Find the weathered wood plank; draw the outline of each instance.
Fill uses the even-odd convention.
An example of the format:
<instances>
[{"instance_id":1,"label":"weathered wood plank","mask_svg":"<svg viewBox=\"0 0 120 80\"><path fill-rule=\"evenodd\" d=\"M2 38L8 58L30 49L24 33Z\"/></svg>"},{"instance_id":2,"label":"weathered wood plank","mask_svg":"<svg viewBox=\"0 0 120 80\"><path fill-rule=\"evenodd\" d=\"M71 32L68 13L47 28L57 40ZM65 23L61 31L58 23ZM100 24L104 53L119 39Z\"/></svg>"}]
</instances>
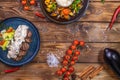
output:
<instances>
[{"instance_id":1,"label":"weathered wood plank","mask_svg":"<svg viewBox=\"0 0 120 80\"><path fill-rule=\"evenodd\" d=\"M104 4L103 4L99 2L91 2L89 5L87 12L86 10L86 14L82 19L81 17L80 21L96 21L94 22L98 21L105 22L110 22L112 16L114 11L117 7L118 5L119 7L120 2L115 3L115 4L112 2L108 2ZM25 11L21 10L21 8L18 2L0 2L0 13L1 11L0 15L0 19L2 20L9 17L17 17L15 16L19 17L23 17L28 19L32 21L47 21L42 19L41 19L37 17L35 17L34 12L36 11L40 11L40 8L38 7L34 8L34 6L31 11ZM119 16L117 22L120 22Z\"/></svg>"},{"instance_id":2,"label":"weathered wood plank","mask_svg":"<svg viewBox=\"0 0 120 80\"><path fill-rule=\"evenodd\" d=\"M98 55L101 54L100 51L107 47L110 47L118 50L119 52L120 42L119 36L120 38L119 32L120 34L119 24L115 24L115 25L111 31L105 31L105 26L108 24L106 23L81 23L79 22L77 26L75 22L74 25L69 25L71 26L65 25L57 25L52 23L42 22L38 23L36 22L35 24L37 27L40 33L41 39L41 46L40 51L36 58L35 58L33 62L45 62L46 60L46 54L51 52L60 55L60 53L65 54L66 49L67 50L71 43L74 39L83 40L86 42L87 42L89 48L86 51L85 49L79 59L79 62L104 62L98 60ZM83 24L84 26L85 27L81 27L81 26L79 26ZM87 33L86 35L86 31L87 29ZM104 30L105 32L103 33Z\"/></svg>"},{"instance_id":3,"label":"weathered wood plank","mask_svg":"<svg viewBox=\"0 0 120 80\"><path fill-rule=\"evenodd\" d=\"M116 50L120 52L120 48L118 47L120 47L120 43L86 43L86 46L82 49L80 49L81 53L80 57L79 55L79 60L76 62L88 63L92 63L90 62L95 63L102 63L100 62L104 63L103 54L104 54L103 50L106 48L111 48ZM39 50L38 54L32 62L37 63L46 62L47 58L47 54L52 53L56 55L57 57L58 55L59 61L61 61L63 60L63 56L64 56L69 47L70 45L71 47L71 43L60 43L50 42L52 43L48 42L44 42L46 43L41 43L40 52Z\"/></svg>"},{"instance_id":4,"label":"weathered wood plank","mask_svg":"<svg viewBox=\"0 0 120 80\"><path fill-rule=\"evenodd\" d=\"M109 23L96 23L88 22L90 23L83 22L85 23L77 22L72 24L66 25L58 25L53 23L43 22L34 22L34 23L38 29L40 33L41 39L41 41L47 41L68 42L72 41L76 39L81 40L83 40L87 42L120 42L120 37L119 39L120 35L119 36L120 32L120 28L119 27L120 23L118 23L114 24L114 28L113 26L112 30L108 31L110 30L106 31L107 26L108 28Z\"/></svg>"},{"instance_id":5,"label":"weathered wood plank","mask_svg":"<svg viewBox=\"0 0 120 80\"><path fill-rule=\"evenodd\" d=\"M79 60L76 62L89 63L104 63L103 54L103 50L106 48L111 48L117 50L119 52L120 52L120 48L118 47L120 47L120 43L86 43L86 45L83 49L79 50L81 51L81 55L79 56ZM52 43L44 42L46 43L41 43L40 50L35 58L32 62L33 63L45 63L47 59L47 54L52 53L56 55L57 57L58 55L59 61L61 61L63 60L63 55L64 57L65 53L71 44L72 43L54 43L50 42Z\"/></svg>"},{"instance_id":6,"label":"weathered wood plank","mask_svg":"<svg viewBox=\"0 0 120 80\"><path fill-rule=\"evenodd\" d=\"M22 67L21 68L19 71L13 73L2 75L0 75L0 79L3 80L58 80L58 78L55 74L56 70L60 69L58 68L50 68L46 65L48 64L42 63L36 64L32 63L27 65L26 65ZM105 69L101 72L100 71L100 75L97 76L92 79L93 80L105 80L103 79L112 80L119 80L120 78L118 78L115 74L108 66L104 64L105 65L103 65ZM86 67L88 67L90 65L98 66L102 64L88 64L80 63L82 64L77 64L74 66L77 74L81 73L79 72L81 71Z\"/></svg>"}]
</instances>

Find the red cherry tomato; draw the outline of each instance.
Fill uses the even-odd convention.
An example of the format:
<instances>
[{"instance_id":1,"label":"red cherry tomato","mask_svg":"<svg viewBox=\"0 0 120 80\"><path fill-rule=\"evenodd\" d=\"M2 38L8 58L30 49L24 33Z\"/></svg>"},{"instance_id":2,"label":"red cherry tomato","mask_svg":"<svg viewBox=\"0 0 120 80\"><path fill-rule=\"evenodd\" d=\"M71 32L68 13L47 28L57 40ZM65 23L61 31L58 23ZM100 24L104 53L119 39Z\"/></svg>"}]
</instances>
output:
<instances>
[{"instance_id":1,"label":"red cherry tomato","mask_svg":"<svg viewBox=\"0 0 120 80\"><path fill-rule=\"evenodd\" d=\"M73 56L72 59L73 61L78 60L78 56Z\"/></svg>"},{"instance_id":2,"label":"red cherry tomato","mask_svg":"<svg viewBox=\"0 0 120 80\"><path fill-rule=\"evenodd\" d=\"M75 51L74 55L79 56L80 55L80 51Z\"/></svg>"},{"instance_id":3,"label":"red cherry tomato","mask_svg":"<svg viewBox=\"0 0 120 80\"><path fill-rule=\"evenodd\" d=\"M67 49L67 54L70 55L72 55L72 50L70 48L68 51Z\"/></svg>"},{"instance_id":4,"label":"red cherry tomato","mask_svg":"<svg viewBox=\"0 0 120 80\"><path fill-rule=\"evenodd\" d=\"M68 68L69 72L72 72L70 73L74 72L74 67L71 66Z\"/></svg>"},{"instance_id":5,"label":"red cherry tomato","mask_svg":"<svg viewBox=\"0 0 120 80\"><path fill-rule=\"evenodd\" d=\"M68 65L68 61L67 60L63 60L63 63L62 61L63 66L67 66Z\"/></svg>"},{"instance_id":6,"label":"red cherry tomato","mask_svg":"<svg viewBox=\"0 0 120 80\"><path fill-rule=\"evenodd\" d=\"M29 10L29 7L28 6L24 6L24 10Z\"/></svg>"},{"instance_id":7,"label":"red cherry tomato","mask_svg":"<svg viewBox=\"0 0 120 80\"><path fill-rule=\"evenodd\" d=\"M59 76L61 76L63 74L61 70L59 70L55 73Z\"/></svg>"},{"instance_id":8,"label":"red cherry tomato","mask_svg":"<svg viewBox=\"0 0 120 80\"><path fill-rule=\"evenodd\" d=\"M36 4L35 3L35 0L31 0L30 3L32 5Z\"/></svg>"},{"instance_id":9,"label":"red cherry tomato","mask_svg":"<svg viewBox=\"0 0 120 80\"><path fill-rule=\"evenodd\" d=\"M26 0L22 0L21 4L22 2L22 5L24 5L28 2Z\"/></svg>"},{"instance_id":10,"label":"red cherry tomato","mask_svg":"<svg viewBox=\"0 0 120 80\"><path fill-rule=\"evenodd\" d=\"M76 45L72 45L70 48L73 50L77 49L76 48Z\"/></svg>"},{"instance_id":11,"label":"red cherry tomato","mask_svg":"<svg viewBox=\"0 0 120 80\"><path fill-rule=\"evenodd\" d=\"M66 60L70 60L70 56L69 55L65 55L64 58Z\"/></svg>"},{"instance_id":12,"label":"red cherry tomato","mask_svg":"<svg viewBox=\"0 0 120 80\"><path fill-rule=\"evenodd\" d=\"M73 45L78 45L79 43L79 41L78 40L74 40L73 43Z\"/></svg>"},{"instance_id":13,"label":"red cherry tomato","mask_svg":"<svg viewBox=\"0 0 120 80\"><path fill-rule=\"evenodd\" d=\"M67 71L66 70L65 75L66 77L70 76L71 72Z\"/></svg>"},{"instance_id":14,"label":"red cherry tomato","mask_svg":"<svg viewBox=\"0 0 120 80\"><path fill-rule=\"evenodd\" d=\"M80 41L80 46L84 47L83 46L85 45L85 42L84 41Z\"/></svg>"},{"instance_id":15,"label":"red cherry tomato","mask_svg":"<svg viewBox=\"0 0 120 80\"><path fill-rule=\"evenodd\" d=\"M69 77L64 77L63 80L70 80Z\"/></svg>"},{"instance_id":16,"label":"red cherry tomato","mask_svg":"<svg viewBox=\"0 0 120 80\"><path fill-rule=\"evenodd\" d=\"M62 68L61 69L61 70L63 73L66 72L67 69L64 67Z\"/></svg>"},{"instance_id":17,"label":"red cherry tomato","mask_svg":"<svg viewBox=\"0 0 120 80\"><path fill-rule=\"evenodd\" d=\"M76 64L74 63L76 62L72 60L70 63L72 65Z\"/></svg>"}]
</instances>

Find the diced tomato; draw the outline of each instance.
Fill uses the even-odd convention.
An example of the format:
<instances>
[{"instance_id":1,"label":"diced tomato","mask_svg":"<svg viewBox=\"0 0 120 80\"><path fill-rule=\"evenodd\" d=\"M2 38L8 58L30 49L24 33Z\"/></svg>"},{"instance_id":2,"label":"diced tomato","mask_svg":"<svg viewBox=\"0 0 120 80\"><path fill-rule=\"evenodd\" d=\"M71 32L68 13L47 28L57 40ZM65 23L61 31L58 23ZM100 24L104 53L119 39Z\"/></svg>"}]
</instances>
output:
<instances>
[{"instance_id":1,"label":"diced tomato","mask_svg":"<svg viewBox=\"0 0 120 80\"><path fill-rule=\"evenodd\" d=\"M5 32L9 33L13 31L13 28L11 27Z\"/></svg>"},{"instance_id":2,"label":"diced tomato","mask_svg":"<svg viewBox=\"0 0 120 80\"><path fill-rule=\"evenodd\" d=\"M5 40L1 40L0 43L0 45L3 45L5 42Z\"/></svg>"},{"instance_id":3,"label":"diced tomato","mask_svg":"<svg viewBox=\"0 0 120 80\"><path fill-rule=\"evenodd\" d=\"M71 13L70 9L63 9L62 11L64 15L69 15L70 11Z\"/></svg>"},{"instance_id":4,"label":"diced tomato","mask_svg":"<svg viewBox=\"0 0 120 80\"><path fill-rule=\"evenodd\" d=\"M74 67L70 66L68 69L71 73L74 72Z\"/></svg>"}]
</instances>

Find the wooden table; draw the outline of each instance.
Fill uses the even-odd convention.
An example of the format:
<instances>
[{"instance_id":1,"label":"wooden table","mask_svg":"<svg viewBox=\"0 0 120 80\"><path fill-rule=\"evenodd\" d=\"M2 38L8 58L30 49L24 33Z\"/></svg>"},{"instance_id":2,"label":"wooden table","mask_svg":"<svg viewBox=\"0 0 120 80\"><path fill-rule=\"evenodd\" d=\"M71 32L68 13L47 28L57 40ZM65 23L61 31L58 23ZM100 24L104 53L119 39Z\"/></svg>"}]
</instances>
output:
<instances>
[{"instance_id":1,"label":"wooden table","mask_svg":"<svg viewBox=\"0 0 120 80\"><path fill-rule=\"evenodd\" d=\"M59 55L61 59L65 52L71 44L72 41L76 39L81 40L85 40L86 44L85 48L81 51L81 54L78 61L76 65L75 64L76 73L78 73L83 69L89 65L93 65L97 66L100 65L104 65L105 69L97 76L92 79L93 80L120 80L114 72L105 64L102 56L104 48L108 47L111 48L118 50L120 53L120 18L119 16L111 31L105 31L108 26L114 11L120 4L120 0L106 0L105 4L103 4L98 0L91 0L87 11L86 12L85 16L83 17L78 21L74 23L66 25L59 25L46 20L47 19L42 19L35 16L34 13L36 11L40 11L39 7L34 8L33 7L31 11L24 11L20 9L20 5L17 0L0 0L0 20L4 20L5 18L14 17L22 17L27 19L33 22L36 26L39 31L41 39L41 43L40 50L34 60L30 63L23 66L22 66L20 70L16 72L8 74L0 75L0 80L59 80L57 79L59 78L54 75L55 71L59 68L51 68L47 65L46 60L46 54L51 53ZM0 71L7 70L5 69L9 69L12 67L2 64L4 63L0 63Z\"/></svg>"}]
</instances>

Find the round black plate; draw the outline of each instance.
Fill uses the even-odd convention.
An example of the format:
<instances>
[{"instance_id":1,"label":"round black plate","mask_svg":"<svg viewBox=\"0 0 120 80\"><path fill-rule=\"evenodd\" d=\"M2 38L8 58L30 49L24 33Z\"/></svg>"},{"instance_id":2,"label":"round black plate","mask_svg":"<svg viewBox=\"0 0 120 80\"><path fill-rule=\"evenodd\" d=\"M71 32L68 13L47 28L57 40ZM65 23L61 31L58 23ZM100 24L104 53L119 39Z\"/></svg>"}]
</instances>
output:
<instances>
[{"instance_id":1,"label":"round black plate","mask_svg":"<svg viewBox=\"0 0 120 80\"><path fill-rule=\"evenodd\" d=\"M40 0L40 5L41 9L44 14L49 20L59 24L68 24L76 21L84 15L89 3L89 0L83 0L83 6L80 10L78 14L79 15L77 15L73 18L69 20L64 21L66 20L58 20L54 19L51 15L50 17L50 14L46 11L44 1L46 0Z\"/></svg>"}]
</instances>

